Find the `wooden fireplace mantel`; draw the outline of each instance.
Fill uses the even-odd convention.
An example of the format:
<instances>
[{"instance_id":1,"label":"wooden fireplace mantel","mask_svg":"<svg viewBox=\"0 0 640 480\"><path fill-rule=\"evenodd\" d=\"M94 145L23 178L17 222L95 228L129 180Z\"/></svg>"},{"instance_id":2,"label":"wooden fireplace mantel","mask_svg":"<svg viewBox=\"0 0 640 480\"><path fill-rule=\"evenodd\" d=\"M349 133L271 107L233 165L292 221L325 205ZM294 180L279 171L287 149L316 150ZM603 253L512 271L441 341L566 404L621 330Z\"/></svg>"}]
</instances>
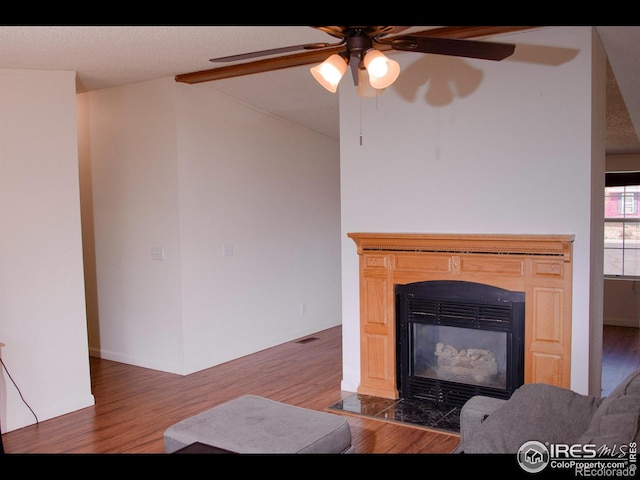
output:
<instances>
[{"instance_id":1,"label":"wooden fireplace mantel","mask_svg":"<svg viewBox=\"0 0 640 480\"><path fill-rule=\"evenodd\" d=\"M544 383L570 388L571 337L572 261L573 235L432 234L398 233L349 233L348 237L355 241L359 258L360 298L360 339L361 375L358 393L388 398L398 398L396 379L396 330L394 285L433 280L458 280L487 284L509 290L525 292L525 338L524 383Z\"/></svg>"}]
</instances>

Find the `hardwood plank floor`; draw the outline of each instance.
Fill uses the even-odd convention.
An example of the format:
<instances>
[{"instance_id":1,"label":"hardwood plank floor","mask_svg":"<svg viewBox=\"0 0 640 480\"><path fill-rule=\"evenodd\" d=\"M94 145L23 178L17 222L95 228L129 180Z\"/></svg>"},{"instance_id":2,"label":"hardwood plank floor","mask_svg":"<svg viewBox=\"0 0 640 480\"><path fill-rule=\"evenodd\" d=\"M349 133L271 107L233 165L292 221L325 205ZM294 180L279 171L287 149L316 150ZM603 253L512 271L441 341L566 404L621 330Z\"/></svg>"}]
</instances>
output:
<instances>
[{"instance_id":1,"label":"hardwood plank floor","mask_svg":"<svg viewBox=\"0 0 640 480\"><path fill-rule=\"evenodd\" d=\"M164 453L163 431L178 421L244 394L255 394L290 404L322 411L353 393L339 390L342 377L342 350L341 327L339 326L186 376L182 376L95 358L90 358L92 385L96 405L3 434L5 453L37 453L52 454L87 453L127 453L150 454ZM358 453L449 453L458 445L459 436L350 415L346 417L351 429L353 445ZM605 326L603 354L603 392L608 392L629 373L640 366L640 329Z\"/></svg>"},{"instance_id":2,"label":"hardwood plank floor","mask_svg":"<svg viewBox=\"0 0 640 480\"><path fill-rule=\"evenodd\" d=\"M628 375L633 371L640 368L640 328L605 325L603 332L603 347L602 380L601 384L602 390L602 396L607 396Z\"/></svg>"},{"instance_id":3,"label":"hardwood plank floor","mask_svg":"<svg viewBox=\"0 0 640 480\"><path fill-rule=\"evenodd\" d=\"M305 337L315 339L308 342L293 341L186 376L177 375L91 357L92 389L96 404L90 407L3 434L5 453L164 453L163 431L176 422L244 394L255 394L293 405L322 411L351 394L340 390L342 375L342 350L341 327L336 327ZM457 445L460 437L393 423L345 415L351 428L353 445L358 453L450 453Z\"/></svg>"}]
</instances>

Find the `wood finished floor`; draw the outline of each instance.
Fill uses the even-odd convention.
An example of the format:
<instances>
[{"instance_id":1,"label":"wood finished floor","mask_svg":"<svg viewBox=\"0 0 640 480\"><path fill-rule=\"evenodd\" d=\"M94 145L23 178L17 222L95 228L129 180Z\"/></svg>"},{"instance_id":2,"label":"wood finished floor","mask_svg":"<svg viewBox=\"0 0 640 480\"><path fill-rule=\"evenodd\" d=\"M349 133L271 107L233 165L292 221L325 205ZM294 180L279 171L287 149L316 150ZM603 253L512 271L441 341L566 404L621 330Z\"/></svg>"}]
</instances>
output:
<instances>
[{"instance_id":1,"label":"wood finished floor","mask_svg":"<svg viewBox=\"0 0 640 480\"><path fill-rule=\"evenodd\" d=\"M602 380L601 384L602 388L602 396L606 396L630 373L640 367L640 329L636 328L605 325L603 332L603 349Z\"/></svg>"},{"instance_id":2,"label":"wood finished floor","mask_svg":"<svg viewBox=\"0 0 640 480\"><path fill-rule=\"evenodd\" d=\"M96 405L7 433L2 435L5 453L41 453L46 454L101 453L155 454L164 453L163 431L176 422L243 394L256 394L297 406L324 411L330 406L353 393L339 390L342 377L342 352L341 327L334 327L299 340L290 342L186 376L182 376L96 358L90 358L92 385ZM441 433L419 428L349 415L347 419L351 428L353 445L358 453L449 453L458 445L458 435ZM640 329L606 326L604 331L603 390L607 391L631 371L640 366Z\"/></svg>"},{"instance_id":3,"label":"wood finished floor","mask_svg":"<svg viewBox=\"0 0 640 480\"><path fill-rule=\"evenodd\" d=\"M307 342L293 341L186 376L177 375L91 357L92 389L95 399L94 406L3 434L5 453L164 453L163 431L176 422L243 394L254 394L290 404L322 411L353 393L341 391L342 369L341 327L336 327L305 337L315 339ZM458 445L459 437L381 421L346 415L352 432L352 442L359 453L449 453Z\"/></svg>"}]
</instances>

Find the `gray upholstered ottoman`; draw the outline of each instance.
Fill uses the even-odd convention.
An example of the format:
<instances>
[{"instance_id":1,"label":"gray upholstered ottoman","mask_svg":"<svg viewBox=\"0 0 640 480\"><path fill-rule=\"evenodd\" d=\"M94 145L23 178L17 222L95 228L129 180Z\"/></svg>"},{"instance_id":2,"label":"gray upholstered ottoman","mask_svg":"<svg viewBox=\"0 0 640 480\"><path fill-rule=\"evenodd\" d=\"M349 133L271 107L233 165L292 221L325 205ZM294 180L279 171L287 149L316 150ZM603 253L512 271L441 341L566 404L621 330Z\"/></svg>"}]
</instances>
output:
<instances>
[{"instance_id":1,"label":"gray upholstered ottoman","mask_svg":"<svg viewBox=\"0 0 640 480\"><path fill-rule=\"evenodd\" d=\"M335 414L317 411L294 406L253 395L245 395L178 422L167 429L164 433L165 452L171 453L196 442L202 443L237 453L274 454L309 453L353 453L350 428L346 419Z\"/></svg>"}]
</instances>

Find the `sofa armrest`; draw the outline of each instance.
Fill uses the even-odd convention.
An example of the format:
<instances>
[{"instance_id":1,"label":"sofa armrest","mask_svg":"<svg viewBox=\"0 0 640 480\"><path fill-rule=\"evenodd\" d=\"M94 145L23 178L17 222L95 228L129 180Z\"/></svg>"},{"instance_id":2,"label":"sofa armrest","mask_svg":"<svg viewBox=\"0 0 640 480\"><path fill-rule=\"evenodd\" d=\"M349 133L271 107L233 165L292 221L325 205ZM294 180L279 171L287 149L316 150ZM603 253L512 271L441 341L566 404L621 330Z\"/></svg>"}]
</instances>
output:
<instances>
[{"instance_id":1,"label":"sofa armrest","mask_svg":"<svg viewBox=\"0 0 640 480\"><path fill-rule=\"evenodd\" d=\"M476 395L469 399L463 406L460 413L460 445L472 438L478 428L488 416L504 404L506 400L480 395Z\"/></svg>"},{"instance_id":2,"label":"sofa armrest","mask_svg":"<svg viewBox=\"0 0 640 480\"><path fill-rule=\"evenodd\" d=\"M530 383L519 387L508 400L495 410L481 424L475 423L476 427L469 437L466 433L459 450L468 453L516 453L521 446L528 441L536 440L540 442L572 444L587 430L593 416L602 400L598 398L578 394L568 389L551 385Z\"/></svg>"}]
</instances>

